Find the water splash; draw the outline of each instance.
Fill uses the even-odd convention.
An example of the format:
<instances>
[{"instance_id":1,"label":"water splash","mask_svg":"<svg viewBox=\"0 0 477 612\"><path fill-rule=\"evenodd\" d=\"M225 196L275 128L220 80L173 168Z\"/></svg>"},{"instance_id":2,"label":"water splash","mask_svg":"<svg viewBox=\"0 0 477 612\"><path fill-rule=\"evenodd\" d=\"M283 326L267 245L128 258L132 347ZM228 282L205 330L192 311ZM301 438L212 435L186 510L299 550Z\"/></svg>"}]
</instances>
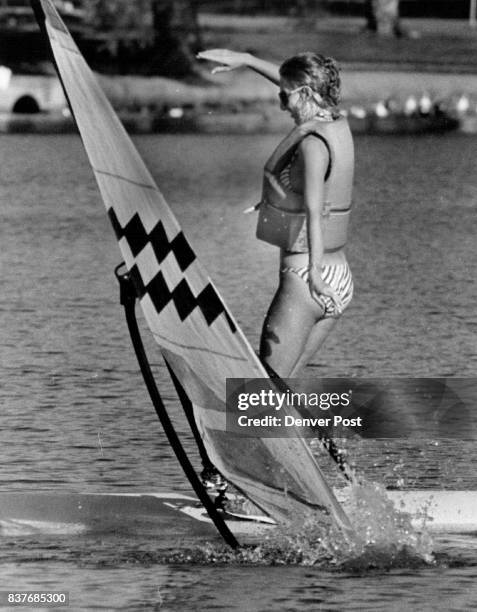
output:
<instances>
[{"instance_id":1,"label":"water splash","mask_svg":"<svg viewBox=\"0 0 477 612\"><path fill-rule=\"evenodd\" d=\"M358 536L351 542L348 550L351 560L361 558L364 562L368 561L376 567L395 567L396 565L420 563L434 563L433 553L434 542L426 528L427 517L425 509L421 510L419 516L421 523L419 530L414 529L411 515L396 507L387 495L384 486L373 482L363 481L347 489L344 507Z\"/></svg>"},{"instance_id":2,"label":"water splash","mask_svg":"<svg viewBox=\"0 0 477 612\"><path fill-rule=\"evenodd\" d=\"M202 547L200 553L194 557L196 562L277 565L297 564L319 566L350 571L366 571L372 569L383 569L416 567L435 563L433 553L434 542L425 528L425 517L421 517L422 525L418 532L413 526L410 515L395 507L393 502L387 497L385 488L378 484L364 481L349 487L340 494L345 509L355 530L355 536L350 537L344 533L323 514L311 513L304 520L284 526L279 526L258 545L244 547L237 551L231 551L209 544Z\"/></svg>"}]
</instances>

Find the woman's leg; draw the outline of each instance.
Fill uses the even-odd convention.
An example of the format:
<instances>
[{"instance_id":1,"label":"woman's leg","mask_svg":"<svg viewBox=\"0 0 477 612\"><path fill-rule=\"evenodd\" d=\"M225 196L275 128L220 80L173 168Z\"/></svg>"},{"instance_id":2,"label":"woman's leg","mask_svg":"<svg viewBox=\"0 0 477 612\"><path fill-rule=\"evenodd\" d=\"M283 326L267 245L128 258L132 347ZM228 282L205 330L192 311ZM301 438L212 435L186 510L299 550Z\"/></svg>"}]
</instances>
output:
<instances>
[{"instance_id":1,"label":"woman's leg","mask_svg":"<svg viewBox=\"0 0 477 612\"><path fill-rule=\"evenodd\" d=\"M294 377L298 376L302 368L304 368L323 344L329 334L333 329L338 321L336 318L327 318L325 319L321 319L315 323L309 335L306 345L299 358L295 364L289 376Z\"/></svg>"},{"instance_id":2,"label":"woman's leg","mask_svg":"<svg viewBox=\"0 0 477 612\"><path fill-rule=\"evenodd\" d=\"M264 323L260 346L260 358L278 374L282 377L289 377L297 364L302 362L301 357L305 350L309 356L308 348L310 341L318 348L314 330L318 321L323 324L331 319L321 319L324 309L311 298L307 283L296 274L292 272L281 273L279 286L271 304ZM328 323L319 328L328 333L333 326Z\"/></svg>"},{"instance_id":3,"label":"woman's leg","mask_svg":"<svg viewBox=\"0 0 477 612\"><path fill-rule=\"evenodd\" d=\"M336 325L338 318L326 317L318 320L313 327L309 335L306 345L292 369L290 376L298 376L301 369L305 367L321 347L329 334ZM348 305L351 300L353 293L353 288L352 275L345 261L345 265L329 266L324 278L332 285L342 299L344 308Z\"/></svg>"}]
</instances>

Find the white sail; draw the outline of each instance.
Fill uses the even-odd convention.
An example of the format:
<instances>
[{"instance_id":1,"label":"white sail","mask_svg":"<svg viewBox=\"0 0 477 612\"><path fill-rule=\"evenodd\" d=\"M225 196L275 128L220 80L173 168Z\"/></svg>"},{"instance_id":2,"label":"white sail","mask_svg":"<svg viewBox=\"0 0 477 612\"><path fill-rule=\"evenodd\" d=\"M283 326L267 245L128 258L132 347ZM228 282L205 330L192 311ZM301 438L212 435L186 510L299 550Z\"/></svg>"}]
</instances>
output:
<instances>
[{"instance_id":1,"label":"white sail","mask_svg":"<svg viewBox=\"0 0 477 612\"><path fill-rule=\"evenodd\" d=\"M158 345L192 402L197 423L210 458L223 475L273 518L281 522L313 508L326 509L343 528L349 528L349 521L324 478L309 448L297 431L289 430L289 438L250 438L229 433L225 428L226 378L268 378L264 369L192 250L177 221L50 0L31 0L37 16L49 40L58 72L74 116L126 265L133 280L145 317Z\"/></svg>"}]
</instances>

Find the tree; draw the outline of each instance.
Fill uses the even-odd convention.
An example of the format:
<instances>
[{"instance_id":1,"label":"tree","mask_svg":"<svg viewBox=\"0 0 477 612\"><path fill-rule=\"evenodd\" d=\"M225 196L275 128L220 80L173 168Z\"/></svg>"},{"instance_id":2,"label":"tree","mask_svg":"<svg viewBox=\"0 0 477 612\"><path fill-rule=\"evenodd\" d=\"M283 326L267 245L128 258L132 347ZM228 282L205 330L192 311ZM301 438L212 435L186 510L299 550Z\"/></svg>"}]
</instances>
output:
<instances>
[{"instance_id":1,"label":"tree","mask_svg":"<svg viewBox=\"0 0 477 612\"><path fill-rule=\"evenodd\" d=\"M365 6L367 22L367 28L372 31L380 35L391 36L391 35L400 36L403 34L400 24L399 15L399 0L366 0Z\"/></svg>"},{"instance_id":2,"label":"tree","mask_svg":"<svg viewBox=\"0 0 477 612\"><path fill-rule=\"evenodd\" d=\"M151 0L153 39L153 56L151 60L151 67L157 72L174 76L186 76L194 73L195 53L200 49L201 44L196 7L194 0Z\"/></svg>"},{"instance_id":3,"label":"tree","mask_svg":"<svg viewBox=\"0 0 477 612\"><path fill-rule=\"evenodd\" d=\"M200 48L200 34L194 0L85 0L84 4L88 12L88 20L95 32L96 43L96 51L87 54L90 61L97 69L125 73L133 72L137 74L156 74L174 77L184 77L195 73L195 52Z\"/></svg>"}]
</instances>

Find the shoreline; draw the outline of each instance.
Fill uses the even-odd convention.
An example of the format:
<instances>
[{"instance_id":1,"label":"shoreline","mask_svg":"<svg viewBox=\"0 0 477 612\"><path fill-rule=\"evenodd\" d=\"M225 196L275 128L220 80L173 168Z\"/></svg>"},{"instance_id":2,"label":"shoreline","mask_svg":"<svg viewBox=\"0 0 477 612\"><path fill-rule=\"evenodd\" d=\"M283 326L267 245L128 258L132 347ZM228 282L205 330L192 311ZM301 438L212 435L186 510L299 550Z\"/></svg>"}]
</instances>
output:
<instances>
[{"instance_id":1,"label":"shoreline","mask_svg":"<svg viewBox=\"0 0 477 612\"><path fill-rule=\"evenodd\" d=\"M116 109L122 109L154 105L196 107L204 106L219 107L236 106L265 103L278 107L276 86L259 76L246 70L239 70L235 72L226 72L215 75L205 74L203 85L191 84L162 77L136 77L132 76L116 77L97 75L100 83L106 95ZM404 70L368 69L363 63L357 67L341 69L342 85L342 107L354 104L369 104L390 98L403 102L409 95L420 96L427 93L434 99L442 100L464 94L477 101L477 74L464 74L452 72L435 72Z\"/></svg>"},{"instance_id":2,"label":"shoreline","mask_svg":"<svg viewBox=\"0 0 477 612\"><path fill-rule=\"evenodd\" d=\"M160 77L149 78L132 76L116 77L97 75L102 88L127 129L132 133L159 133L163 132L194 133L280 133L290 129L290 117L279 109L276 86L251 72L241 70L236 72L223 73L214 77L206 74L202 84L193 84ZM353 131L357 133L408 133L441 132L455 130L468 134L477 133L477 75L396 71L343 70L343 97L341 107L350 120ZM70 133L77 130L67 108L33 114L0 113L0 133ZM421 108L425 97L429 107L422 113Z\"/></svg>"},{"instance_id":3,"label":"shoreline","mask_svg":"<svg viewBox=\"0 0 477 612\"><path fill-rule=\"evenodd\" d=\"M153 113L117 113L127 132L131 134L207 134L211 135L258 134L283 134L293 127L289 117L264 110L263 112L226 112L222 111L199 114L188 114L184 117L158 116ZM382 135L398 135L441 134L451 132L466 134L477 134L477 117L472 116L460 118L445 116L397 113L384 117L378 116L372 109L368 112L357 106L356 111L366 112L364 116L347 114L351 129L354 134ZM73 117L60 113L40 113L35 115L13 114L0 114L0 134L70 134L78 132Z\"/></svg>"}]
</instances>

